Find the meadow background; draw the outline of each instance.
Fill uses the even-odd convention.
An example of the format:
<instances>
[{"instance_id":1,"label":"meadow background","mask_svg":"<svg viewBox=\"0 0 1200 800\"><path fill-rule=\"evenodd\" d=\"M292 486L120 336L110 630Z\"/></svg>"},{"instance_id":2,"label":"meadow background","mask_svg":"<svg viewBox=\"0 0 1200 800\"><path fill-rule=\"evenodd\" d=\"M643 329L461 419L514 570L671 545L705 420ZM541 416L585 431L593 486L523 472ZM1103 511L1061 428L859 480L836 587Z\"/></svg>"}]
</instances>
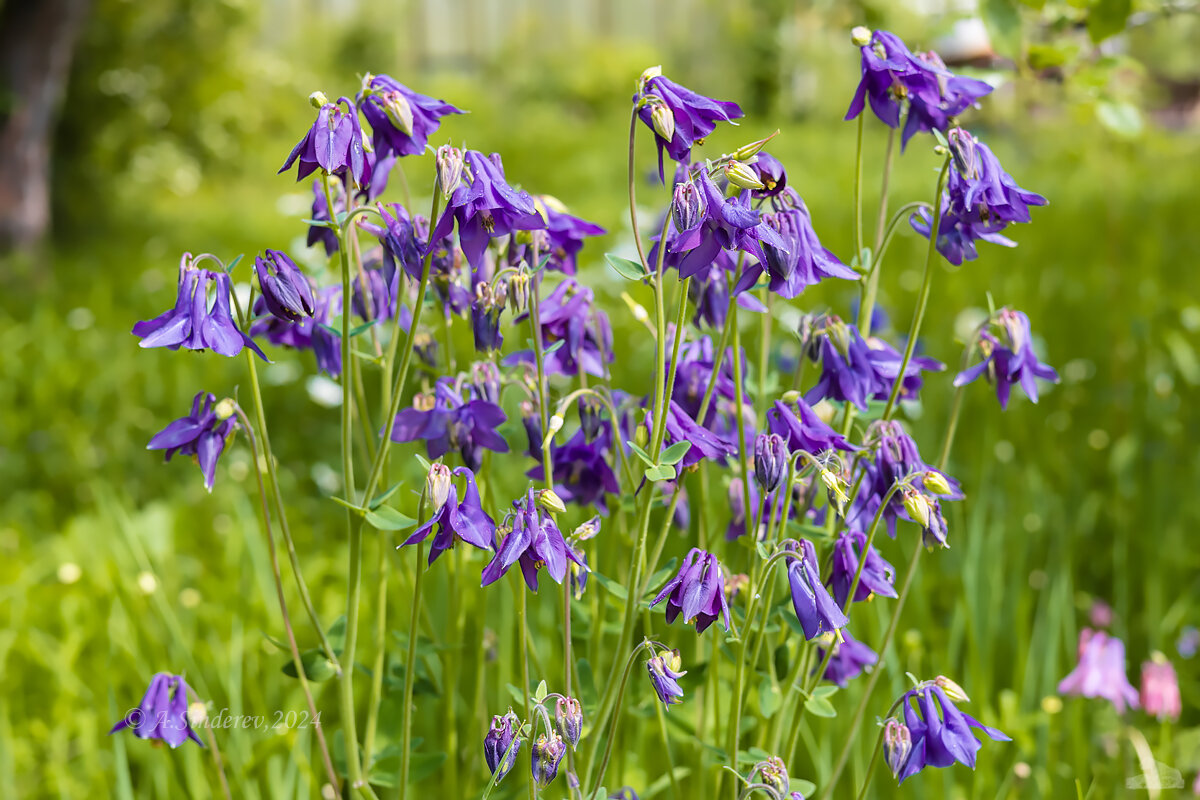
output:
<instances>
[{"instance_id":1,"label":"meadow background","mask_svg":"<svg viewBox=\"0 0 1200 800\"><path fill-rule=\"evenodd\" d=\"M184 671L197 691L234 715L303 708L297 685L279 671L288 657L268 639L281 633L244 444L228 451L211 496L187 462L165 465L143 445L202 388L228 393L244 378L238 364L189 354L138 350L129 327L167 307L181 251L234 255L275 247L302 254L310 186L274 173L310 121L308 93L354 94L362 71L382 72L470 111L438 134L503 157L510 180L554 196L611 233L584 250L584 274L611 315L618 345L614 383L645 391L651 342L617 299L625 285L603 266L602 253L629 247L624 161L632 82L650 64L702 93L741 102L748 119L711 137L714 155L781 128L773 148L811 210L824 243L847 261L852 248L854 124L841 121L859 73L846 33L853 24L889 27L922 48L935 44L973 11L934 3L750 2L593 3L429 3L167 0L95 0L76 50L53 147L53 229L40 247L0 261L0 780L5 797L146 797L209 796L206 756L192 747L169 754L106 731L141 695L152 671ZM1200 768L1200 668L1174 651L1182 626L1200 624L1200 556L1194 544L1200 513L1200 270L1197 18L1192 7L1135 4L1131 29L1096 48L1088 37L1088 3L987 4L984 14L998 51L1020 57L1020 70L992 63L1008 81L971 123L1020 182L1050 199L1009 251L983 245L980 260L938 273L923 338L929 354L955 365L964 321L992 297L1029 313L1044 356L1064 378L1035 405L1019 400L1003 415L985 386L969 390L951 467L969 495L949 516L952 548L926 560L889 655L877 713L908 684L903 673L954 676L1016 741L982 750L978 769L929 770L899 789L878 774L873 797L1074 797L1077 780L1096 797L1121 796L1130 765L1115 715L1098 702L1053 698L1094 598L1111 603L1133 679L1152 649L1165 651L1179 669L1185 717L1169 731L1137 715L1161 762L1182 770L1189 786ZM333 621L344 607L344 514L337 506L337 411L324 405L310 356L302 353L265 369L268 411L306 575L323 618ZM250 776L239 797L310 797L315 766L305 732L232 731L221 747ZM880 298L895 327L906 328L919 281L925 241L906 231L892 247ZM793 776L816 779L836 754L844 720L808 718ZM627 783L652 798L659 765L643 762L658 733L652 724L647 746L619 748L609 786ZM897 164L893 200L926 199L933 180L926 146L918 141ZM481 678L478 737L511 700L512 665L504 658ZM921 443L939 439L951 394L946 374L930 382L915 430ZM404 631L411 561L380 543L377 554L403 565L391 591L390 618ZM884 138L877 126L868 140L866 208L871 221ZM846 307L851 293L822 287L795 305ZM856 639L879 639L890 609L880 602L877 620L855 628ZM442 721L418 711L416 728L432 750ZM531 612L551 631L555 593L542 593ZM724 529L726 511L693 509L694 523ZM433 796L441 778L432 755L421 788ZM427 190L430 177L405 164L414 192ZM890 541L883 553L899 567L908 557ZM649 210L666 199L645 187L639 197ZM317 700L334 721L332 683ZM857 696L852 685L837 704L846 716ZM696 745L676 728L676 750Z\"/></svg>"}]
</instances>

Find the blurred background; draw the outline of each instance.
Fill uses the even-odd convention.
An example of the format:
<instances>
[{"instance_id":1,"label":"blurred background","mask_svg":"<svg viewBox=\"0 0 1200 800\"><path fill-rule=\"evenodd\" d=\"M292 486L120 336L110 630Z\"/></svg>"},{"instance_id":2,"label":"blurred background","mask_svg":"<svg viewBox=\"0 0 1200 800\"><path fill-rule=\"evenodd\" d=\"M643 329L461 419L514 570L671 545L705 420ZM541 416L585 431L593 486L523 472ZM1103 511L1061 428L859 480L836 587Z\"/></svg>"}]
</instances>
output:
<instances>
[{"instance_id":1,"label":"blurred background","mask_svg":"<svg viewBox=\"0 0 1200 800\"><path fill-rule=\"evenodd\" d=\"M354 96L363 72L383 73L467 110L437 134L503 157L509 179L534 192L552 194L611 233L584 251L585 274L613 318L619 348L638 353L638 330L616 297L625 286L601 265L603 252L629 246L624 159L633 81L650 64L698 92L741 103L747 119L711 137L709 156L781 129L772 147L807 203L825 245L848 261L852 250L854 124L841 121L860 72L847 32L856 24L890 28L916 49L937 49L951 66L1000 84L969 122L1021 184L1050 199L1031 224L1010 229L1015 251L982 245L980 260L938 274L924 336L928 353L955 365L962 335L988 297L1028 312L1043 355L1064 379L1036 405L1018 401L1004 414L983 384L970 390L951 471L964 476L969 500L953 510L951 549L926 562L878 697L904 689L903 672L952 674L1016 741L984 748L976 774L960 769L921 776L903 791L955 797L1073 796L1077 780L1106 797L1131 771L1115 747L1121 723L1097 704L1053 697L1094 600L1110 603L1129 654L1131 680L1154 649L1168 654L1180 671L1186 717L1154 754L1192 780L1200 766L1200 669L1175 651L1181 628L1200 623L1200 492L1200 270L1200 195L1200 21L1195 3L1117 0L818 1L457 0L389 3L370 0L7 0L0 5L0 550L0 785L22 797L168 796L176 776L140 742L102 735L143 690L149 672L170 666L230 709L301 707L292 682L261 681L287 659L267 638L278 630L245 447L230 449L211 497L188 463L163 464L143 444L202 389L229 394L243 377L238 365L187 353L138 350L129 327L169 306L180 253L212 252L227 260L274 246L316 264L304 245L311 189L275 172L311 121L309 92ZM295 430L274 435L310 583L329 620L343 590L341 513L323 498L337 490L337 433L308 353L267 368L269 414ZM242 797L308 796L311 765L296 765L289 737L241 733L229 740L250 780ZM895 330L908 327L925 243L908 231L892 246L880 297ZM892 204L928 197L935 177L928 143L916 140L897 162ZM886 135L868 123L865 208L872 220ZM817 732L793 774L825 770L842 738ZM937 439L951 394L927 391L918 440ZM823 288L796 301L802 309L847 306L849 291ZM427 161L403 165L415 194L428 190ZM204 756L180 751L186 775L201 776ZM666 199L645 185L640 196L650 211ZM636 785L642 766L630 760L623 781ZM880 775L879 797L899 793Z\"/></svg>"}]
</instances>

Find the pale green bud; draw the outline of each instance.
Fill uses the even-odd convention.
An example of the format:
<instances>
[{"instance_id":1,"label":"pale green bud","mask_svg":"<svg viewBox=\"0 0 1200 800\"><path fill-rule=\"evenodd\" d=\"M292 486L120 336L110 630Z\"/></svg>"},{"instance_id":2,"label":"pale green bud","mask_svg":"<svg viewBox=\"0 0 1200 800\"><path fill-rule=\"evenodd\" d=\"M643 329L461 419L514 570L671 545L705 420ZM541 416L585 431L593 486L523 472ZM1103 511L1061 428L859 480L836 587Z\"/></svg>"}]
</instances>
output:
<instances>
[{"instance_id":1,"label":"pale green bud","mask_svg":"<svg viewBox=\"0 0 1200 800\"><path fill-rule=\"evenodd\" d=\"M541 506L554 513L560 513L565 511L565 505L561 498L552 490L548 489L543 489L538 494L538 501Z\"/></svg>"},{"instance_id":2,"label":"pale green bud","mask_svg":"<svg viewBox=\"0 0 1200 800\"><path fill-rule=\"evenodd\" d=\"M739 161L731 161L725 165L723 171L730 184L745 189L761 189L765 186L759 179L756 173L747 165Z\"/></svg>"},{"instance_id":3,"label":"pale green bud","mask_svg":"<svg viewBox=\"0 0 1200 800\"><path fill-rule=\"evenodd\" d=\"M233 416L236 410L236 403L230 398L225 398L218 402L214 408L214 411L218 419L223 421Z\"/></svg>"},{"instance_id":4,"label":"pale green bud","mask_svg":"<svg viewBox=\"0 0 1200 800\"><path fill-rule=\"evenodd\" d=\"M871 30L864 26L855 26L851 32L851 41L855 46L862 47L870 43L873 34Z\"/></svg>"},{"instance_id":5,"label":"pale green bud","mask_svg":"<svg viewBox=\"0 0 1200 800\"><path fill-rule=\"evenodd\" d=\"M924 528L928 528L931 511L929 501L923 494L911 489L905 489L903 495L903 506L912 519Z\"/></svg>"},{"instance_id":6,"label":"pale green bud","mask_svg":"<svg viewBox=\"0 0 1200 800\"><path fill-rule=\"evenodd\" d=\"M669 142L673 139L676 127L674 115L670 108L663 103L655 101L651 105L651 119L653 127L656 133L665 140Z\"/></svg>"},{"instance_id":7,"label":"pale green bud","mask_svg":"<svg viewBox=\"0 0 1200 800\"><path fill-rule=\"evenodd\" d=\"M314 108L319 109L330 102L325 94L320 91L316 91L309 95L309 102Z\"/></svg>"},{"instance_id":8,"label":"pale green bud","mask_svg":"<svg viewBox=\"0 0 1200 800\"><path fill-rule=\"evenodd\" d=\"M958 702L970 702L970 699L961 686L954 681L944 676L939 675L934 681L945 693L951 700Z\"/></svg>"},{"instance_id":9,"label":"pale green bud","mask_svg":"<svg viewBox=\"0 0 1200 800\"><path fill-rule=\"evenodd\" d=\"M953 490L943 474L933 470L927 470L922 476L922 483L925 488L936 495L943 496L952 494Z\"/></svg>"}]
</instances>

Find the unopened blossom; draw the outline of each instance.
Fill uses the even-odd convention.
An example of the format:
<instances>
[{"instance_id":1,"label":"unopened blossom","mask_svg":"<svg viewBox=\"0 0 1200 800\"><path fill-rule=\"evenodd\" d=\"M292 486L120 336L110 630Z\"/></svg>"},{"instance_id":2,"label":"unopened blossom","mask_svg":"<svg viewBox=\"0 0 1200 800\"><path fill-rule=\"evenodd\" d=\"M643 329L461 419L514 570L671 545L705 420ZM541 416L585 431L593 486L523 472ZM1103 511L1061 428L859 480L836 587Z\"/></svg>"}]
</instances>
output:
<instances>
[{"instance_id":1,"label":"unopened blossom","mask_svg":"<svg viewBox=\"0 0 1200 800\"><path fill-rule=\"evenodd\" d=\"M505 777L516 763L518 754L523 741L520 720L510 709L504 716L494 716L489 731L484 740L485 761L498 784Z\"/></svg>"},{"instance_id":2,"label":"unopened blossom","mask_svg":"<svg viewBox=\"0 0 1200 800\"><path fill-rule=\"evenodd\" d=\"M400 547L424 542L437 526L438 531L431 545L428 560L430 565L443 553L459 542L464 542L477 548L487 550L492 547L495 534L495 525L492 519L482 508L474 474L471 470L461 467L451 470L442 464L432 464L428 479L428 502L435 504L433 513ZM465 480L461 502L453 477L461 477Z\"/></svg>"},{"instance_id":3,"label":"unopened blossom","mask_svg":"<svg viewBox=\"0 0 1200 800\"><path fill-rule=\"evenodd\" d=\"M199 465L203 474L205 488L211 492L215 479L216 465L228 441L238 425L234 414L235 406L231 400L219 401L212 393L200 392L195 396L190 414L174 421L154 436L147 445L148 450L165 450L165 458L167 462L176 454L194 457Z\"/></svg>"},{"instance_id":4,"label":"unopened blossom","mask_svg":"<svg viewBox=\"0 0 1200 800\"><path fill-rule=\"evenodd\" d=\"M954 478L926 463L922 458L916 443L899 421L880 420L869 424L865 441L871 457L863 463L864 474L862 486L846 518L863 529L870 525L884 498L891 496L882 518L887 522L889 536L895 537L896 521L900 519L918 522L924 527L932 520L936 524L941 517L940 504L943 500L959 500L965 497ZM903 491L892 492L893 487L906 482L912 490L921 493L925 503L938 513L934 516L920 520L914 518L905 507ZM941 520L941 530L930 531L935 539L939 533L944 541L944 520ZM937 483L938 493L929 488L931 483Z\"/></svg>"},{"instance_id":5,"label":"unopened blossom","mask_svg":"<svg viewBox=\"0 0 1200 800\"><path fill-rule=\"evenodd\" d=\"M192 728L188 718L188 687L183 677L163 672L154 675L140 704L112 727L110 734L129 728L138 739L156 739L166 742L173 750L189 738L203 747L203 742Z\"/></svg>"},{"instance_id":6,"label":"unopened blossom","mask_svg":"<svg viewBox=\"0 0 1200 800\"><path fill-rule=\"evenodd\" d=\"M821 244L813 227L811 216L802 199L793 190L788 190L790 207L763 215L762 220L777 236L773 239L763 239L761 249L766 259L747 265L735 288L735 293L748 290L756 285L764 270L768 273L770 291L784 298L795 298L807 288L827 278L837 278L853 281L861 280L859 274L844 264L829 250Z\"/></svg>"},{"instance_id":7,"label":"unopened blossom","mask_svg":"<svg viewBox=\"0 0 1200 800\"><path fill-rule=\"evenodd\" d=\"M494 557L483 570L481 585L486 586L498 580L515 564L520 563L521 570L529 589L536 592L538 587L538 570L544 567L552 580L561 585L567 573L569 561L585 566L579 554L567 544L554 518L541 507L537 492L530 488L525 496L512 502L514 509L502 527L507 529Z\"/></svg>"},{"instance_id":8,"label":"unopened blossom","mask_svg":"<svg viewBox=\"0 0 1200 800\"><path fill-rule=\"evenodd\" d=\"M413 407L401 410L396 417L391 439L397 443L425 439L428 457L432 459L439 458L453 448L458 450L465 464L472 470L478 470L481 463L481 450L486 449L501 453L508 452L508 446L504 439L495 429L508 418L499 405L476 397L474 386L468 385L458 389L451 378L440 378L432 395L416 395Z\"/></svg>"},{"instance_id":9,"label":"unopened blossom","mask_svg":"<svg viewBox=\"0 0 1200 800\"><path fill-rule=\"evenodd\" d=\"M700 140L711 134L719 121L732 121L745 115L735 102L715 100L696 93L664 77L659 66L645 70L638 83L638 90L633 99L639 119L653 132L658 150L660 180L664 179L663 156L664 149L675 162L686 164L691 161L691 149Z\"/></svg>"},{"instance_id":10,"label":"unopened blossom","mask_svg":"<svg viewBox=\"0 0 1200 800\"><path fill-rule=\"evenodd\" d=\"M983 376L993 383L1002 409L1006 409L1013 385L1019 385L1029 399L1036 404L1039 396L1037 379L1058 382L1058 374L1053 368L1039 361L1033 349L1030 321L1024 313L1006 307L1001 309L994 325L995 335L986 327L980 331L977 345L984 358L981 362L958 374L953 382L956 387L968 384Z\"/></svg>"},{"instance_id":11,"label":"unopened blossom","mask_svg":"<svg viewBox=\"0 0 1200 800\"><path fill-rule=\"evenodd\" d=\"M759 781L772 789L781 798L788 790L790 786L790 779L784 762L779 757L771 757L754 765L749 774L747 780L753 783L756 775Z\"/></svg>"},{"instance_id":12,"label":"unopened blossom","mask_svg":"<svg viewBox=\"0 0 1200 800\"><path fill-rule=\"evenodd\" d=\"M884 725L884 746L885 760L894 777L898 777L900 771L904 766L912 750L912 734L906 725L896 718L889 718Z\"/></svg>"},{"instance_id":13,"label":"unopened blossom","mask_svg":"<svg viewBox=\"0 0 1200 800\"><path fill-rule=\"evenodd\" d=\"M262 295L268 310L275 316L294 322L304 317L311 317L314 312L314 299L312 289L308 279L291 258L281 251L268 249L263 254L255 258L255 267Z\"/></svg>"},{"instance_id":14,"label":"unopened blossom","mask_svg":"<svg viewBox=\"0 0 1200 800\"><path fill-rule=\"evenodd\" d=\"M764 492L773 492L783 480L788 471L789 452L782 436L776 433L760 434L755 440L754 455L754 472L756 481Z\"/></svg>"},{"instance_id":15,"label":"unopened blossom","mask_svg":"<svg viewBox=\"0 0 1200 800\"><path fill-rule=\"evenodd\" d=\"M777 158L765 151L760 151L749 165L764 187L754 191L754 196L758 198L779 196L787 187L787 175L784 166Z\"/></svg>"},{"instance_id":16,"label":"unopened blossom","mask_svg":"<svg viewBox=\"0 0 1200 800\"><path fill-rule=\"evenodd\" d=\"M684 693L677 680L688 672L681 670L681 662L679 650L672 650L653 657L648 660L646 665L652 685L659 699L668 709L672 705L681 703Z\"/></svg>"},{"instance_id":17,"label":"unopened blossom","mask_svg":"<svg viewBox=\"0 0 1200 800\"><path fill-rule=\"evenodd\" d=\"M1077 666L1058 685L1057 689L1060 694L1106 699L1111 702L1119 713L1124 713L1127 707L1136 709L1139 705L1139 693L1127 680L1125 669L1125 649L1123 641L1100 631L1084 628L1080 633Z\"/></svg>"},{"instance_id":18,"label":"unopened blossom","mask_svg":"<svg viewBox=\"0 0 1200 800\"><path fill-rule=\"evenodd\" d=\"M471 322L476 352L486 353L499 350L503 342L503 335L500 331L500 320L506 304L506 298L503 283L498 290L493 290L490 283L483 281L475 285L474 296L471 305Z\"/></svg>"},{"instance_id":19,"label":"unopened blossom","mask_svg":"<svg viewBox=\"0 0 1200 800\"><path fill-rule=\"evenodd\" d=\"M293 149L278 173L283 174L298 162L297 180L303 179L318 169L322 169L329 175L349 176L356 187L368 186L371 181L371 166L365 154L357 110L348 98L342 96L337 103L323 102L319 107L317 117L311 128Z\"/></svg>"},{"instance_id":20,"label":"unopened blossom","mask_svg":"<svg viewBox=\"0 0 1200 800\"><path fill-rule=\"evenodd\" d=\"M718 618L722 618L726 632L730 629L729 609L724 592L724 571L715 556L698 548L692 548L684 559L676 575L668 581L649 605L653 607L663 601L667 601L666 620L669 625L682 613L685 624L695 621L696 632L701 633Z\"/></svg>"},{"instance_id":21,"label":"unopened blossom","mask_svg":"<svg viewBox=\"0 0 1200 800\"><path fill-rule=\"evenodd\" d=\"M464 113L451 104L415 92L386 75L367 75L358 105L372 129L373 148L378 157L420 155L425 151L428 139L438 128L442 116Z\"/></svg>"},{"instance_id":22,"label":"unopened blossom","mask_svg":"<svg viewBox=\"0 0 1200 800\"><path fill-rule=\"evenodd\" d=\"M1179 684L1175 669L1162 653L1155 652L1151 659L1142 663L1140 687L1140 699L1141 705L1146 714L1156 717L1160 721L1178 721L1182 708Z\"/></svg>"},{"instance_id":23,"label":"unopened blossom","mask_svg":"<svg viewBox=\"0 0 1200 800\"><path fill-rule=\"evenodd\" d=\"M843 631L841 641L834 640L828 646L832 647L834 652L825 668L823 679L844 688L848 685L849 681L861 674L865 668L877 664L878 655L867 645L854 639L849 633ZM825 657L825 648L818 646L818 666Z\"/></svg>"},{"instance_id":24,"label":"unopened blossom","mask_svg":"<svg viewBox=\"0 0 1200 800\"><path fill-rule=\"evenodd\" d=\"M911 737L911 751L897 772L897 777L900 783L928 766L940 768L959 763L974 769L977 753L983 746L971 729L977 729L994 741L1011 741L1010 737L996 729L985 725L958 709L941 686L934 682L925 682L906 693L902 701L905 724Z\"/></svg>"},{"instance_id":25,"label":"unopened blossom","mask_svg":"<svg viewBox=\"0 0 1200 800\"><path fill-rule=\"evenodd\" d=\"M811 640L825 633L832 633L848 624L847 618L821 582L820 567L814 547L808 540L801 539L796 547L798 557L788 559L787 569L793 607L807 640Z\"/></svg>"},{"instance_id":26,"label":"unopened blossom","mask_svg":"<svg viewBox=\"0 0 1200 800\"><path fill-rule=\"evenodd\" d=\"M546 788L557 776L560 763L567 750L567 746L562 737L552 732L548 735L540 733L531 746L531 769L534 780L540 788Z\"/></svg>"},{"instance_id":27,"label":"unopened blossom","mask_svg":"<svg viewBox=\"0 0 1200 800\"><path fill-rule=\"evenodd\" d=\"M180 261L176 303L174 308L152 319L139 322L134 325L132 333L141 339L139 346L143 348L166 347L170 349L209 350L231 358L241 353L243 347L248 347L265 361L268 360L252 339L240 330L232 319L231 306L232 283L229 274L223 271L213 271L199 267L190 253L184 253ZM208 304L210 285L213 289L212 305Z\"/></svg>"},{"instance_id":28,"label":"unopened blossom","mask_svg":"<svg viewBox=\"0 0 1200 800\"><path fill-rule=\"evenodd\" d=\"M847 603L851 587L858 572L861 558L866 558L853 599L855 603L869 599L873 595L894 598L898 596L894 586L895 568L883 558L875 547L866 545L867 534L856 530L846 530L835 541L829 584L837 604L844 608ZM867 554L862 555L864 546Z\"/></svg>"}]
</instances>

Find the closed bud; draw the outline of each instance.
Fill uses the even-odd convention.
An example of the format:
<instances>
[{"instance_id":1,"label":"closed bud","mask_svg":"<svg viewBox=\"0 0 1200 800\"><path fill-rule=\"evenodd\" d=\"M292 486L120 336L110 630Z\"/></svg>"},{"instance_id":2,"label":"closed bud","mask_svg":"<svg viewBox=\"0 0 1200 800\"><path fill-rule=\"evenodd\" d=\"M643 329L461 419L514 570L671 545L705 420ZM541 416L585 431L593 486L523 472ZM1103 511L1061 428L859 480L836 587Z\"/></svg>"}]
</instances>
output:
<instances>
[{"instance_id":1,"label":"closed bud","mask_svg":"<svg viewBox=\"0 0 1200 800\"><path fill-rule=\"evenodd\" d=\"M538 494L538 502L544 508L554 513L560 513L565 511L565 505L560 497L552 489L542 489Z\"/></svg>"},{"instance_id":2,"label":"closed bud","mask_svg":"<svg viewBox=\"0 0 1200 800\"><path fill-rule=\"evenodd\" d=\"M965 177L972 178L978 174L978 164L975 145L977 140L968 132L957 127L950 130L947 134L947 140L949 144L950 152L954 160L956 169Z\"/></svg>"},{"instance_id":3,"label":"closed bud","mask_svg":"<svg viewBox=\"0 0 1200 800\"><path fill-rule=\"evenodd\" d=\"M774 132L765 138L744 145L735 150L731 157L736 161L747 162L761 151L767 143L780 133L778 129Z\"/></svg>"},{"instance_id":4,"label":"closed bud","mask_svg":"<svg viewBox=\"0 0 1200 800\"><path fill-rule=\"evenodd\" d=\"M929 527L930 513L930 505L928 500L922 493L907 487L903 492L903 504L906 511L912 520L924 528Z\"/></svg>"},{"instance_id":5,"label":"closed bud","mask_svg":"<svg viewBox=\"0 0 1200 800\"><path fill-rule=\"evenodd\" d=\"M822 468L819 472L820 478L828 490L831 499L835 502L840 510L848 500L845 490L845 485L840 475L830 470Z\"/></svg>"},{"instance_id":6,"label":"closed bud","mask_svg":"<svg viewBox=\"0 0 1200 800\"><path fill-rule=\"evenodd\" d=\"M577 745L581 737L583 718L581 706L578 700L568 697L564 698L560 697L556 701L555 720L555 726L558 733L573 747Z\"/></svg>"},{"instance_id":7,"label":"closed bud","mask_svg":"<svg viewBox=\"0 0 1200 800\"><path fill-rule=\"evenodd\" d=\"M531 767L533 778L539 787L544 788L550 784L557 776L559 765L568 748L560 735L553 733L548 736L540 734L532 747Z\"/></svg>"},{"instance_id":8,"label":"closed bud","mask_svg":"<svg viewBox=\"0 0 1200 800\"><path fill-rule=\"evenodd\" d=\"M762 783L768 786L781 796L789 790L790 781L784 761L777 757L772 757L755 765L751 774L758 773Z\"/></svg>"},{"instance_id":9,"label":"closed bud","mask_svg":"<svg viewBox=\"0 0 1200 800\"><path fill-rule=\"evenodd\" d=\"M542 459L542 451L541 446L543 439L540 414L535 406L527 400L520 403L522 421L527 437L527 454L535 459L540 463Z\"/></svg>"},{"instance_id":10,"label":"closed bud","mask_svg":"<svg viewBox=\"0 0 1200 800\"><path fill-rule=\"evenodd\" d=\"M425 493L431 512L441 508L446 503L452 483L452 472L446 465L439 463L433 463L430 467L427 475Z\"/></svg>"},{"instance_id":11,"label":"closed bud","mask_svg":"<svg viewBox=\"0 0 1200 800\"><path fill-rule=\"evenodd\" d=\"M447 144L438 148L435 159L439 185L443 194L447 196L453 193L460 183L462 175L464 162L462 151Z\"/></svg>"},{"instance_id":12,"label":"closed bud","mask_svg":"<svg viewBox=\"0 0 1200 800\"><path fill-rule=\"evenodd\" d=\"M895 718L889 718L885 724L884 741L885 759L894 776L898 776L912 750L912 743L911 732L907 726Z\"/></svg>"},{"instance_id":13,"label":"closed bud","mask_svg":"<svg viewBox=\"0 0 1200 800\"><path fill-rule=\"evenodd\" d=\"M669 142L674 138L676 127L674 113L665 103L656 100L651 102L651 119L652 125L657 135Z\"/></svg>"},{"instance_id":14,"label":"closed bud","mask_svg":"<svg viewBox=\"0 0 1200 800\"><path fill-rule=\"evenodd\" d=\"M635 436L635 442L640 447L645 448L649 441L649 436L645 426L639 426L636 431Z\"/></svg>"},{"instance_id":15,"label":"closed bud","mask_svg":"<svg viewBox=\"0 0 1200 800\"><path fill-rule=\"evenodd\" d=\"M675 187L671 210L673 221L677 231L681 232L691 230L697 227L703 218L706 210L706 201L698 186L693 181L689 180L680 183Z\"/></svg>"},{"instance_id":16,"label":"closed bud","mask_svg":"<svg viewBox=\"0 0 1200 800\"><path fill-rule=\"evenodd\" d=\"M785 404L791 404L796 402L801 396L801 392L794 390L790 390L782 394L781 399Z\"/></svg>"},{"instance_id":17,"label":"closed bud","mask_svg":"<svg viewBox=\"0 0 1200 800\"><path fill-rule=\"evenodd\" d=\"M499 370L493 362L488 361L474 362L471 366L472 384L481 399L494 404L500 404L501 382Z\"/></svg>"},{"instance_id":18,"label":"closed bud","mask_svg":"<svg viewBox=\"0 0 1200 800\"><path fill-rule=\"evenodd\" d=\"M554 436L561 430L564 425L565 421L562 415L556 413L549 418L548 423L548 429L545 434L542 444L544 446L553 440Z\"/></svg>"},{"instance_id":19,"label":"closed bud","mask_svg":"<svg viewBox=\"0 0 1200 800\"><path fill-rule=\"evenodd\" d=\"M954 681L944 676L939 675L935 679L936 685L940 687L951 700L958 702L970 702L970 699L961 686Z\"/></svg>"},{"instance_id":20,"label":"closed bud","mask_svg":"<svg viewBox=\"0 0 1200 800\"><path fill-rule=\"evenodd\" d=\"M855 46L862 47L870 43L872 36L872 31L868 28L864 26L855 26L851 32L851 41Z\"/></svg>"},{"instance_id":21,"label":"closed bud","mask_svg":"<svg viewBox=\"0 0 1200 800\"><path fill-rule=\"evenodd\" d=\"M924 488L936 495L950 495L954 492L943 474L934 470L927 470L922 476L922 483Z\"/></svg>"},{"instance_id":22,"label":"closed bud","mask_svg":"<svg viewBox=\"0 0 1200 800\"><path fill-rule=\"evenodd\" d=\"M383 105L383 109L389 120L394 126L407 135L411 136L413 132L414 115L411 105L405 96L399 92L392 91L381 94L381 98Z\"/></svg>"},{"instance_id":23,"label":"closed bud","mask_svg":"<svg viewBox=\"0 0 1200 800\"><path fill-rule=\"evenodd\" d=\"M523 273L518 273L509 278L507 285L507 298L511 312L515 315L522 313L526 308L528 300L528 294L529 276Z\"/></svg>"},{"instance_id":24,"label":"closed bud","mask_svg":"<svg viewBox=\"0 0 1200 800\"><path fill-rule=\"evenodd\" d=\"M305 317L312 317L315 310L315 299L308 279L291 258L281 251L269 249L255 259L255 269L263 299L268 311L276 318L291 322L299 322Z\"/></svg>"},{"instance_id":25,"label":"closed bud","mask_svg":"<svg viewBox=\"0 0 1200 800\"><path fill-rule=\"evenodd\" d=\"M511 709L503 716L494 716L488 733L484 741L485 760L497 783L505 777L515 764L522 741L520 734L520 721Z\"/></svg>"},{"instance_id":26,"label":"closed bud","mask_svg":"<svg viewBox=\"0 0 1200 800\"><path fill-rule=\"evenodd\" d=\"M596 397L588 395L581 395L578 400L577 406L582 430L587 442L592 443L601 432L603 420L602 415L602 404Z\"/></svg>"},{"instance_id":27,"label":"closed bud","mask_svg":"<svg viewBox=\"0 0 1200 800\"><path fill-rule=\"evenodd\" d=\"M647 83L652 79L662 75L662 69L661 65L646 68L639 78L638 83L638 90L639 92L643 91Z\"/></svg>"},{"instance_id":28,"label":"closed bud","mask_svg":"<svg viewBox=\"0 0 1200 800\"><path fill-rule=\"evenodd\" d=\"M743 189L761 189L765 186L752 168L739 161L731 161L724 166L723 171L730 184Z\"/></svg>"},{"instance_id":29,"label":"closed bud","mask_svg":"<svg viewBox=\"0 0 1200 800\"><path fill-rule=\"evenodd\" d=\"M328 98L322 91L316 91L309 95L309 101L313 108L319 109L329 104Z\"/></svg>"},{"instance_id":30,"label":"closed bud","mask_svg":"<svg viewBox=\"0 0 1200 800\"><path fill-rule=\"evenodd\" d=\"M754 471L756 480L761 488L766 492L772 492L781 484L787 472L789 455L785 442L779 434L761 434L756 438L754 456Z\"/></svg>"},{"instance_id":31,"label":"closed bud","mask_svg":"<svg viewBox=\"0 0 1200 800\"><path fill-rule=\"evenodd\" d=\"M223 421L228 419L234 415L237 407L235 401L230 398L225 398L220 401L214 406L213 410L219 420Z\"/></svg>"}]
</instances>

